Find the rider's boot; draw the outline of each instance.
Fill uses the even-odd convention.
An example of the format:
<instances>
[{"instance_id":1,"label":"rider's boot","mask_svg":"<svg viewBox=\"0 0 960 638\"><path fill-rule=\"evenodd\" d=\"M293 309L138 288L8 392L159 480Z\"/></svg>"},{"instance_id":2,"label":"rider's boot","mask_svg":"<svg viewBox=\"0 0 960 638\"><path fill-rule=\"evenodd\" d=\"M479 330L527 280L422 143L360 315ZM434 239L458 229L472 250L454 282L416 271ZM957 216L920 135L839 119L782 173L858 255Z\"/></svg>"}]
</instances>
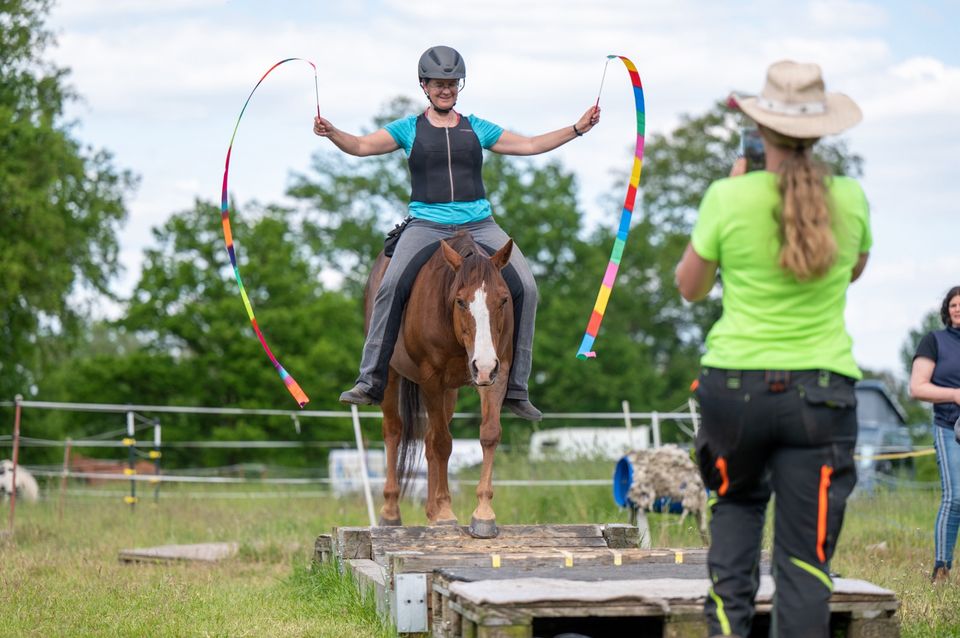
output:
<instances>
[{"instance_id":1,"label":"rider's boot","mask_svg":"<svg viewBox=\"0 0 960 638\"><path fill-rule=\"evenodd\" d=\"M542 420L542 412L538 409L527 399L514 399L506 398L503 403L512 413L524 419L532 421L538 421Z\"/></svg>"}]
</instances>

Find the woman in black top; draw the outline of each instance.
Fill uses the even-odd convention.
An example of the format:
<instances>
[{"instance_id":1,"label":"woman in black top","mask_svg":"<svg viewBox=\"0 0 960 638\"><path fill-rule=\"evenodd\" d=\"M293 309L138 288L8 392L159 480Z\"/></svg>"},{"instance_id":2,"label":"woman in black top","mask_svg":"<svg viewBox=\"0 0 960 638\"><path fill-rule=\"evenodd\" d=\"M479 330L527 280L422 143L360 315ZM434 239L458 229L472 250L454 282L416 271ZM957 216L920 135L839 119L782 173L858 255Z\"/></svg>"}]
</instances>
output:
<instances>
[{"instance_id":1,"label":"woman in black top","mask_svg":"<svg viewBox=\"0 0 960 638\"><path fill-rule=\"evenodd\" d=\"M919 344L913 362L910 380L910 393L913 398L934 403L934 440L942 490L942 497L935 524L935 562L932 577L934 584L948 581L960 522L960 446L955 429L960 430L960 285L949 290L942 303L940 315L945 328L927 334Z\"/></svg>"}]
</instances>

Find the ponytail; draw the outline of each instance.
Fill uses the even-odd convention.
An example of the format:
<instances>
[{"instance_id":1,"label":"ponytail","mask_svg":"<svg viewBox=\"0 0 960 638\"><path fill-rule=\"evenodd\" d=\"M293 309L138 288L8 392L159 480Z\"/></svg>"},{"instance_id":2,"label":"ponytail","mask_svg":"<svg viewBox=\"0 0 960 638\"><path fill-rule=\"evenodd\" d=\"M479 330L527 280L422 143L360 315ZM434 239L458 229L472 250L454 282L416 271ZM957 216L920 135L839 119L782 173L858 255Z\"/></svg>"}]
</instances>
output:
<instances>
[{"instance_id":1,"label":"ponytail","mask_svg":"<svg viewBox=\"0 0 960 638\"><path fill-rule=\"evenodd\" d=\"M836 261L838 250L832 227L832 214L829 205L825 180L828 173L826 166L811 157L810 148L815 140L803 140L785 137L773 132L772 142L794 150L780 165L778 186L782 204L779 216L781 246L778 265L791 273L801 282L819 278L826 274Z\"/></svg>"}]
</instances>

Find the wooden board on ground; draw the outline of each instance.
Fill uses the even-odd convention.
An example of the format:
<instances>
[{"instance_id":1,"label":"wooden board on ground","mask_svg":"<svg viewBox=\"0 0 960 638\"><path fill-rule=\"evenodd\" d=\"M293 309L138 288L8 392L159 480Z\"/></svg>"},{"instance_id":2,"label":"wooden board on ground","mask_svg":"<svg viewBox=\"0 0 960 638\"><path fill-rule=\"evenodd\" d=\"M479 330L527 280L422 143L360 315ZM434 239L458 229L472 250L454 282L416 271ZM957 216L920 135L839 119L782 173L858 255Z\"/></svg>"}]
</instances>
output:
<instances>
[{"instance_id":1,"label":"wooden board on ground","mask_svg":"<svg viewBox=\"0 0 960 638\"><path fill-rule=\"evenodd\" d=\"M181 545L168 545L146 548L123 549L119 553L119 559L123 562L142 562L161 563L184 562L203 562L210 563L233 557L239 551L239 544L234 542L218 542L214 543L187 544Z\"/></svg>"}]
</instances>

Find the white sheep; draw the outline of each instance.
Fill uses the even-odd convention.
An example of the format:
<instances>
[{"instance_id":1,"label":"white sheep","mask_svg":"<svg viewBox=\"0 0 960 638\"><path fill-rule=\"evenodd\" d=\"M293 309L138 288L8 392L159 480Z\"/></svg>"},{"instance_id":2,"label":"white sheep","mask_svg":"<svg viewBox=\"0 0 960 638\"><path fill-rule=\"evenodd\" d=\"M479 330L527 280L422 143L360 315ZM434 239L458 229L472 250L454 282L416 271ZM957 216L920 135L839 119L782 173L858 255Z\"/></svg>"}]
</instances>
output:
<instances>
[{"instance_id":1,"label":"white sheep","mask_svg":"<svg viewBox=\"0 0 960 638\"><path fill-rule=\"evenodd\" d=\"M707 493L698 468L687 452L675 445L665 445L659 448L636 450L628 453L627 457L632 467L632 482L627 495L632 505L644 519L637 522L642 528L646 526L645 512L651 511L658 500L665 497L682 506L681 525L688 514L696 515L701 537L707 543ZM645 537L645 542L648 542L649 531L647 526Z\"/></svg>"},{"instance_id":2,"label":"white sheep","mask_svg":"<svg viewBox=\"0 0 960 638\"><path fill-rule=\"evenodd\" d=\"M16 482L17 496L28 501L37 501L39 497L39 488L35 478L21 465L17 465ZM13 493L13 462L7 459L0 460L0 498Z\"/></svg>"}]
</instances>

